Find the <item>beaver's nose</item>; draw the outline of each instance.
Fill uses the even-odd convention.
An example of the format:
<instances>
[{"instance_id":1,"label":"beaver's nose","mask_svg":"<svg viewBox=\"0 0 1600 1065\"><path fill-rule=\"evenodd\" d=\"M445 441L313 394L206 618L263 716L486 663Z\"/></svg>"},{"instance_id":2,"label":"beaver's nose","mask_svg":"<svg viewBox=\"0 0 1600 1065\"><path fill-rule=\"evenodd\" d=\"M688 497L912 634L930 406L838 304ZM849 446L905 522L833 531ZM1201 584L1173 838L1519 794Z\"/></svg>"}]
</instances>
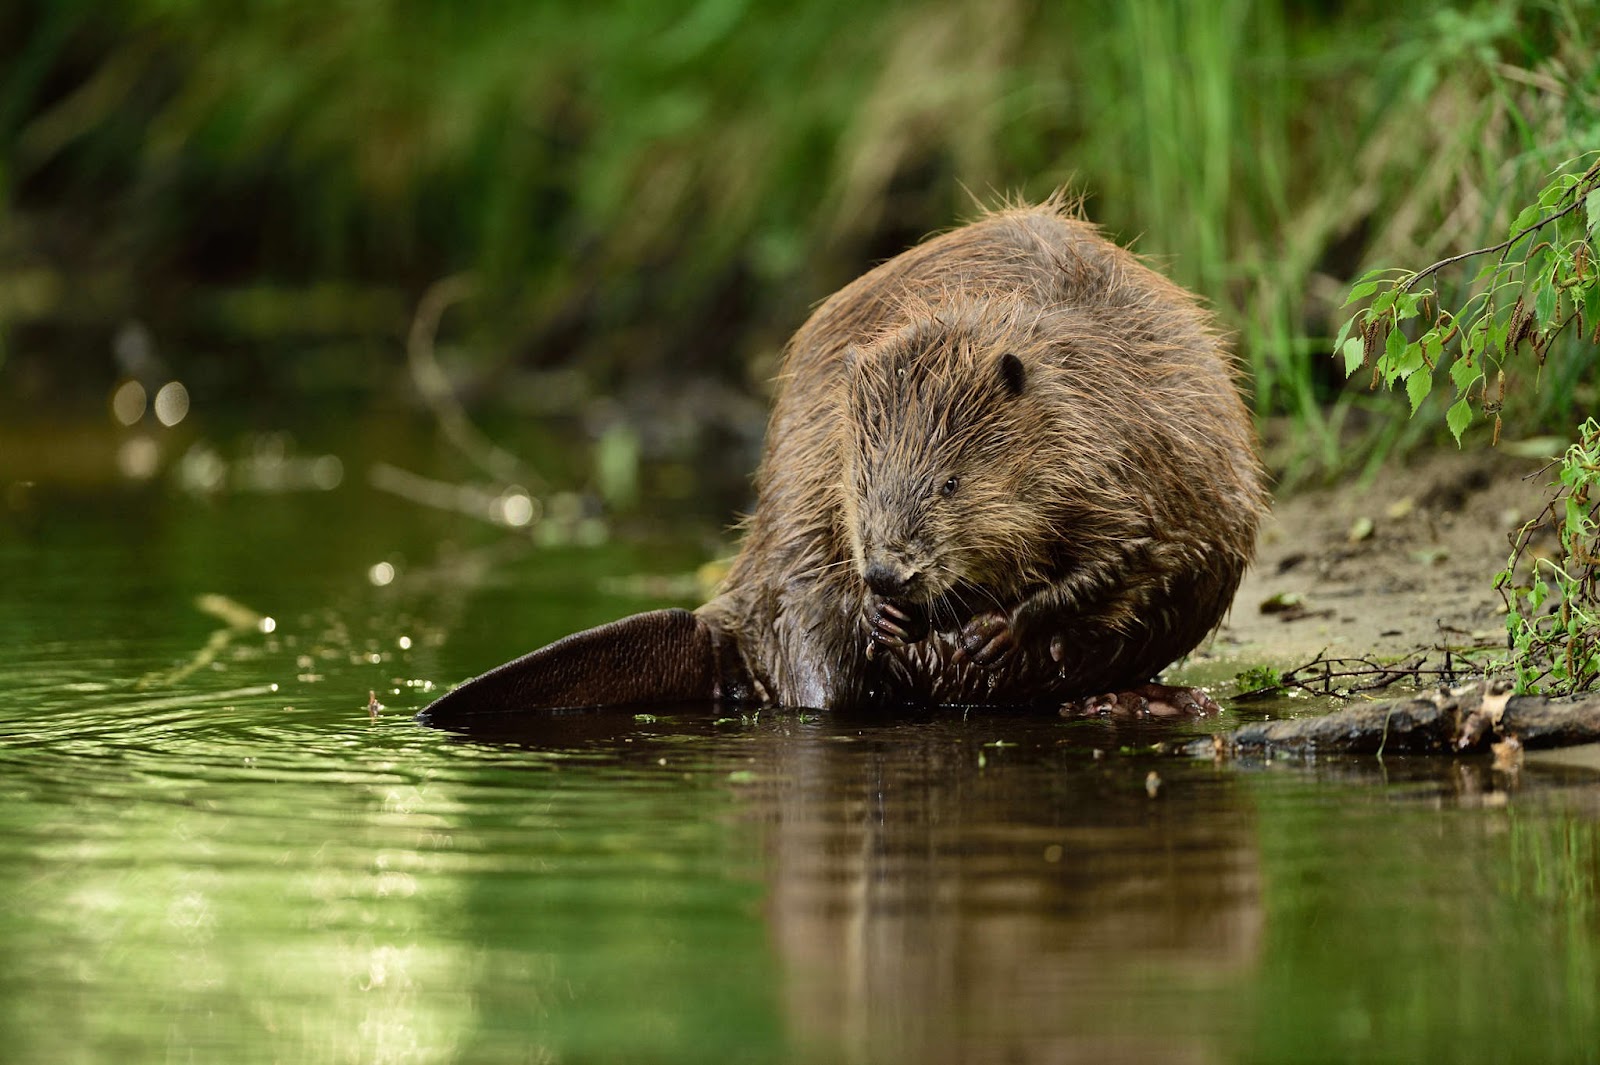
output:
<instances>
[{"instance_id":1,"label":"beaver's nose","mask_svg":"<svg viewBox=\"0 0 1600 1065\"><path fill-rule=\"evenodd\" d=\"M891 599L905 594L911 587L919 575L918 571L898 560L883 556L876 556L869 560L863 574L863 579L871 590L881 596Z\"/></svg>"}]
</instances>

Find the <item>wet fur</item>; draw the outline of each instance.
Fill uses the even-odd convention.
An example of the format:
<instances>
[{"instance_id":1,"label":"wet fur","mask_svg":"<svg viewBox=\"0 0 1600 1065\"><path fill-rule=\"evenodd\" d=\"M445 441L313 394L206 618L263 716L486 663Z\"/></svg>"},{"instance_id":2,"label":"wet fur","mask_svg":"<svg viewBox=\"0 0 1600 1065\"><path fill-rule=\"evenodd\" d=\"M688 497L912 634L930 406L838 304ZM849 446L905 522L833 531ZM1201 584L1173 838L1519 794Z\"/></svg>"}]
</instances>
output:
<instances>
[{"instance_id":1,"label":"wet fur","mask_svg":"<svg viewBox=\"0 0 1600 1065\"><path fill-rule=\"evenodd\" d=\"M736 636L748 670L764 698L787 705L833 706L891 702L1042 703L1139 684L1194 647L1221 621L1247 565L1266 500L1250 419L1238 394L1233 365L1209 317L1190 295L1054 203L1001 210L912 249L863 276L823 303L790 342L757 486L758 502L722 594L697 612L709 625ZM932 624L922 639L870 646L875 597L862 578L872 556L919 573L902 603ZM995 662L980 664L962 651L975 616L999 610L1015 648Z\"/></svg>"}]
</instances>

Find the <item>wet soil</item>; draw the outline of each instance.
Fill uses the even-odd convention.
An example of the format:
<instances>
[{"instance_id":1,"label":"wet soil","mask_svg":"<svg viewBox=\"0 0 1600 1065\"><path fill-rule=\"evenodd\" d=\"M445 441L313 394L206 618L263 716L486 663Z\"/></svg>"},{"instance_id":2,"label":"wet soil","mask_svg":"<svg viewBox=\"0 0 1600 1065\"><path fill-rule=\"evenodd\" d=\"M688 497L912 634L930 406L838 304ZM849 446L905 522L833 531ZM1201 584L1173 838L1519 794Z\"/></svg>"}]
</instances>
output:
<instances>
[{"instance_id":1,"label":"wet soil","mask_svg":"<svg viewBox=\"0 0 1600 1065\"><path fill-rule=\"evenodd\" d=\"M1318 656L1397 656L1425 648L1504 646L1504 605L1492 577L1506 565L1517 529L1544 509L1552 476L1544 461L1513 457L1503 452L1475 453L1441 452L1392 463L1368 481L1300 493L1278 501L1260 536L1257 562L1244 581L1230 615L1207 652L1191 660L1190 669L1219 678L1257 664L1291 669Z\"/></svg>"}]
</instances>

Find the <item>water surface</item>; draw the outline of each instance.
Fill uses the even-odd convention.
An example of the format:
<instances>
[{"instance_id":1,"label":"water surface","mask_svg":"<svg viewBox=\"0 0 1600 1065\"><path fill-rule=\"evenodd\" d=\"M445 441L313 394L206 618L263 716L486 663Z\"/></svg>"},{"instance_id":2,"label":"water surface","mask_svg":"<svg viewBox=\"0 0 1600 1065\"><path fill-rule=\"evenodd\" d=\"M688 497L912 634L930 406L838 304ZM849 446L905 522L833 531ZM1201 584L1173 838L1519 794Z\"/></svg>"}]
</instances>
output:
<instances>
[{"instance_id":1,"label":"water surface","mask_svg":"<svg viewBox=\"0 0 1600 1065\"><path fill-rule=\"evenodd\" d=\"M441 687L578 627L663 604L707 553L700 531L662 530L646 521L596 546L551 545L371 488L358 441L332 439L346 474L333 490L180 492L166 476L144 485L10 487L0 547L0 1029L7 1061L657 1062L1590 1061L1600 1059L1595 773L1533 762L1516 775L1417 759L1236 766L1160 759L1146 745L1183 733L1006 715L942 714L880 723L798 711L744 715L677 706L510 721L464 736L421 729L411 718Z\"/></svg>"}]
</instances>

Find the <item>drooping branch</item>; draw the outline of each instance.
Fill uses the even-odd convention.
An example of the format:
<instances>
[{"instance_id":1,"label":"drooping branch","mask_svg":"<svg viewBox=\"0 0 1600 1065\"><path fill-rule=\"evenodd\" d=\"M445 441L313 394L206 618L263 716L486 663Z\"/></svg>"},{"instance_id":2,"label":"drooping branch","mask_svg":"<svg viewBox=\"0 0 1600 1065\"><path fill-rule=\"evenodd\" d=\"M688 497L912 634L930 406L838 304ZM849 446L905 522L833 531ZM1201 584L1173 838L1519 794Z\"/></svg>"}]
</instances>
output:
<instances>
[{"instance_id":1,"label":"drooping branch","mask_svg":"<svg viewBox=\"0 0 1600 1065\"><path fill-rule=\"evenodd\" d=\"M1584 188L1600 174L1600 161L1596 161L1572 188L1575 190L1573 202L1555 213L1536 220L1498 244L1463 252L1438 261L1411 276L1401 288L1403 292L1410 292L1419 281L1455 263L1482 255L1507 251L1526 236L1567 215L1585 204Z\"/></svg>"}]
</instances>

